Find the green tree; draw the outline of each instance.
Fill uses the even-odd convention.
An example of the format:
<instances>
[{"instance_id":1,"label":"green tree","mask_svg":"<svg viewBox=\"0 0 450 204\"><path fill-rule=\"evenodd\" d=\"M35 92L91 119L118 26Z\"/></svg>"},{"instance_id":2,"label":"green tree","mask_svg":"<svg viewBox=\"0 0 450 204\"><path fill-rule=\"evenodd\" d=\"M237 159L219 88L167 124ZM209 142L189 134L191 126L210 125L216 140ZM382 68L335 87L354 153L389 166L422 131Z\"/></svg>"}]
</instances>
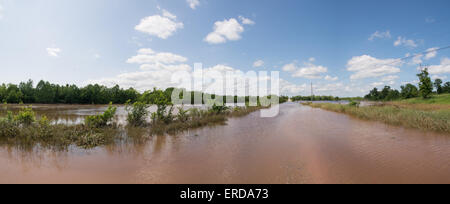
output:
<instances>
[{"instance_id":1,"label":"green tree","mask_svg":"<svg viewBox=\"0 0 450 204\"><path fill-rule=\"evenodd\" d=\"M428 68L426 68L422 70L420 74L416 75L418 76L420 81L419 86L419 95L425 99L431 98L430 97L433 91L433 85L430 77L429 76Z\"/></svg>"},{"instance_id":2,"label":"green tree","mask_svg":"<svg viewBox=\"0 0 450 204\"><path fill-rule=\"evenodd\" d=\"M37 103L44 103L49 104L54 103L55 95L55 93L52 86L49 82L46 82L42 80L37 84L36 89L36 99Z\"/></svg>"},{"instance_id":3,"label":"green tree","mask_svg":"<svg viewBox=\"0 0 450 204\"><path fill-rule=\"evenodd\" d=\"M444 86L443 87L443 92L446 93L450 93L450 82L446 82Z\"/></svg>"},{"instance_id":4,"label":"green tree","mask_svg":"<svg viewBox=\"0 0 450 204\"><path fill-rule=\"evenodd\" d=\"M366 99L374 101L376 100L380 100L380 93L377 88L373 88L375 89L371 90L369 94L365 96Z\"/></svg>"},{"instance_id":5,"label":"green tree","mask_svg":"<svg viewBox=\"0 0 450 204\"><path fill-rule=\"evenodd\" d=\"M31 79L27 82L22 82L19 84L19 88L23 95L23 102L26 103L35 103L36 99L35 94L35 90L33 86L33 82Z\"/></svg>"},{"instance_id":6,"label":"green tree","mask_svg":"<svg viewBox=\"0 0 450 204\"><path fill-rule=\"evenodd\" d=\"M405 86L401 86L401 96L406 99L418 97L419 95L419 91L416 86L415 86L411 84L406 84Z\"/></svg>"},{"instance_id":7,"label":"green tree","mask_svg":"<svg viewBox=\"0 0 450 204\"><path fill-rule=\"evenodd\" d=\"M440 79L436 79L434 83L434 87L436 88L436 93L438 94L442 94L443 92L443 86L442 88L443 81Z\"/></svg>"}]
</instances>

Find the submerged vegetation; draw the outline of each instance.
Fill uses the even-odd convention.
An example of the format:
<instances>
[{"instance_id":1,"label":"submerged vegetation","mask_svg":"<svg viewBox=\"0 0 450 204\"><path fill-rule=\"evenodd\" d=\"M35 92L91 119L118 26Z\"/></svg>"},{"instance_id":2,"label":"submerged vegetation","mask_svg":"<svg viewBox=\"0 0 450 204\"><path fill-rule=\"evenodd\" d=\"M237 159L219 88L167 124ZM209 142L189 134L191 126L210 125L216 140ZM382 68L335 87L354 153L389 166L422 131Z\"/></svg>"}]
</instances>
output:
<instances>
[{"instance_id":1,"label":"submerged vegetation","mask_svg":"<svg viewBox=\"0 0 450 204\"><path fill-rule=\"evenodd\" d=\"M250 113L269 106L263 106L265 101L258 97L252 98L248 97L242 98L246 105L243 107L230 107L216 103L216 96L212 95L212 100L208 102L208 109L199 109L195 108L186 110L181 105L175 112L175 106L172 102L170 97L174 89L160 90L154 89L152 92L148 91L141 95L136 100L128 99L125 104L125 109L127 113L127 126L120 126L114 122L117 109L111 101L109 107L103 113L91 116L87 116L82 124L76 125L65 125L55 124L42 114L38 119L31 106L24 106L22 110L15 114L8 111L5 117L0 117L0 144L16 145L25 148L32 148L36 147L49 148L66 149L72 146L89 149L118 142L129 139L128 135L133 139L133 134L129 134L137 131L141 132L139 140L145 139L153 135L173 134L189 129L212 125L224 124L229 117L235 117L244 116ZM151 114L149 110L150 106L155 106L157 110ZM278 98L282 103L288 100L287 96ZM249 106L253 98L257 105L256 107ZM236 102L240 97L234 97ZM5 111L9 106L5 106ZM191 103L190 99L187 104Z\"/></svg>"}]
</instances>

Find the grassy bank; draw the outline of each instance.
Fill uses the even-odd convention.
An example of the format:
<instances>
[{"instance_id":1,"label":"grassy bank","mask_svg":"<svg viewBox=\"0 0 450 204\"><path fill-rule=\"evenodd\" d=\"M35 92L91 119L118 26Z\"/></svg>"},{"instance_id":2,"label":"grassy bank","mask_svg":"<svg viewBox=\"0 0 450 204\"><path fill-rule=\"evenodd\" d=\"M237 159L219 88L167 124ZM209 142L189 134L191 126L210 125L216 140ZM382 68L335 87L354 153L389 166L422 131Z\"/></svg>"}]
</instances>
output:
<instances>
[{"instance_id":1,"label":"grassy bank","mask_svg":"<svg viewBox=\"0 0 450 204\"><path fill-rule=\"evenodd\" d=\"M450 133L450 108L444 101L448 99L439 99L435 100L442 102L441 104L433 103L419 103L420 99L400 101L384 103L380 103L372 106L360 107L353 105L327 104L310 104L312 103L304 104L316 108L320 108L326 110L347 114L361 119L378 121L393 125L415 128L423 130Z\"/></svg>"}]
</instances>

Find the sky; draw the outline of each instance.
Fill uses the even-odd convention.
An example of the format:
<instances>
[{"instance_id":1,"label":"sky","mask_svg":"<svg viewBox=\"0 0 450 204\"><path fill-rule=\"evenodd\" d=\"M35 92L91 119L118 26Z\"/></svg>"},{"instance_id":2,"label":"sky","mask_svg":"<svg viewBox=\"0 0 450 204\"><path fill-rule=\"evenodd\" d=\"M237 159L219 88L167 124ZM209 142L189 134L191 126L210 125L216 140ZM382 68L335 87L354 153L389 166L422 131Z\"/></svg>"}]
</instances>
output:
<instances>
[{"instance_id":1,"label":"sky","mask_svg":"<svg viewBox=\"0 0 450 204\"><path fill-rule=\"evenodd\" d=\"M445 0L240 0L59 0L0 0L0 83L16 83L30 79L36 82L42 79L53 83L85 85L89 83L97 83L109 86L117 84L125 88L132 87L142 91L155 87L166 88L173 85L170 81L170 74L176 71L192 71L195 63L202 63L205 69L221 71L225 70L256 71L279 71L281 91L283 95L310 95L310 83L314 83L315 95L363 96L374 87L383 88L386 84L397 89L406 83L417 83L416 75L420 64L428 65L433 79L439 78L450 81L450 49L437 50L450 46L450 1Z\"/></svg>"}]
</instances>

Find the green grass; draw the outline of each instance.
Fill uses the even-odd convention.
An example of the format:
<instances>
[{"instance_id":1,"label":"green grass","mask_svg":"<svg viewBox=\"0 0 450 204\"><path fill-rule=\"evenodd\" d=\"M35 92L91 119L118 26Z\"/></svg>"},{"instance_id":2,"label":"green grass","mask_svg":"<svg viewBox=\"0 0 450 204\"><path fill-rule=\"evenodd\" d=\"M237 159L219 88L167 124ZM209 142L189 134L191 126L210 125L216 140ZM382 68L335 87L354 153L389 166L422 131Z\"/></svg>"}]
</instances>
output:
<instances>
[{"instance_id":1,"label":"green grass","mask_svg":"<svg viewBox=\"0 0 450 204\"><path fill-rule=\"evenodd\" d=\"M347 105L333 104L304 104L312 107L347 114L361 119L377 121L393 125L415 128L428 131L432 131L450 133L450 109L434 110L430 111L408 108L404 108L396 106L383 104L383 105L360 107L356 107Z\"/></svg>"},{"instance_id":2,"label":"green grass","mask_svg":"<svg viewBox=\"0 0 450 204\"><path fill-rule=\"evenodd\" d=\"M430 99L416 98L409 99L398 101L399 102L407 103L412 104L437 104L450 105L450 94L444 94L440 95L433 95Z\"/></svg>"}]
</instances>

